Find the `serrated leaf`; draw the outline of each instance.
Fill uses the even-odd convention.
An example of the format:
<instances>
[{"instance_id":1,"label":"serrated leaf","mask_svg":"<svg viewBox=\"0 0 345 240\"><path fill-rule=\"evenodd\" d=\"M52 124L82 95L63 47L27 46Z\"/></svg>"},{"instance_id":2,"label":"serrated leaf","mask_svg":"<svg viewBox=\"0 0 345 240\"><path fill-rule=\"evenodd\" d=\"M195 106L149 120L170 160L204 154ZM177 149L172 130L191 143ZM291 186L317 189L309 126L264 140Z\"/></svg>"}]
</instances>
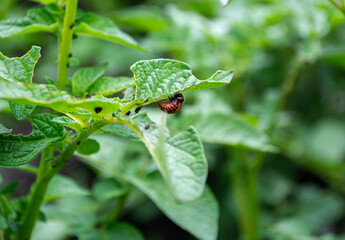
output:
<instances>
[{"instance_id":1,"label":"serrated leaf","mask_svg":"<svg viewBox=\"0 0 345 240\"><path fill-rule=\"evenodd\" d=\"M218 229L218 223L219 211L216 199L208 188L206 188L202 195L194 201L186 203L180 203L176 202L171 194L166 187L162 178L158 173L148 175L144 178L140 178L132 176L129 180L132 184L145 193L168 217L178 225L192 234L199 239L206 240L213 240L217 239Z\"/></svg>"},{"instance_id":2,"label":"serrated leaf","mask_svg":"<svg viewBox=\"0 0 345 240\"><path fill-rule=\"evenodd\" d=\"M82 68L76 71L73 76L72 79L72 92L74 96L76 96L83 97L88 88L100 77L105 73L108 64L106 63L93 67Z\"/></svg>"},{"instance_id":3,"label":"serrated leaf","mask_svg":"<svg viewBox=\"0 0 345 240\"><path fill-rule=\"evenodd\" d=\"M60 176L55 176L49 184L44 199L44 201L51 201L55 199L71 197L82 196L89 195L89 192L85 189L78 185L75 181L70 178L63 176L58 175Z\"/></svg>"},{"instance_id":4,"label":"serrated leaf","mask_svg":"<svg viewBox=\"0 0 345 240\"><path fill-rule=\"evenodd\" d=\"M20 120L24 120L25 119L32 113L36 106L34 105L28 105L19 103L11 102L9 104L12 112L16 119Z\"/></svg>"},{"instance_id":5,"label":"serrated leaf","mask_svg":"<svg viewBox=\"0 0 345 240\"><path fill-rule=\"evenodd\" d=\"M66 113L76 113L86 111L96 116L96 114L101 116L115 112L117 112L119 107L119 100L112 98L106 98L100 95L94 96L90 98L84 99L76 99L69 95L64 91L59 91L52 89L50 90L48 85L38 84L31 84L9 83L0 81L0 98L20 103L27 104L33 104L51 108L59 112Z\"/></svg>"},{"instance_id":6,"label":"serrated leaf","mask_svg":"<svg viewBox=\"0 0 345 240\"><path fill-rule=\"evenodd\" d=\"M86 35L96 37L107 40L115 42L131 47L141 50L145 50L139 46L137 42L130 36L119 29L113 21L107 18L98 15L93 13L85 13L81 18L76 20L76 25L74 28L74 33Z\"/></svg>"},{"instance_id":7,"label":"serrated leaf","mask_svg":"<svg viewBox=\"0 0 345 240\"><path fill-rule=\"evenodd\" d=\"M11 82L15 82L30 83L32 82L33 74L34 69L37 62L40 57L40 50L41 48L37 46L33 46L24 56L20 57L13 58L9 58L5 56L0 52L0 80Z\"/></svg>"},{"instance_id":8,"label":"serrated leaf","mask_svg":"<svg viewBox=\"0 0 345 240\"><path fill-rule=\"evenodd\" d=\"M159 143L164 145L165 150L163 155L155 150L158 145L158 139L159 133L157 124L156 124L149 119L146 113L142 113L134 116L131 121L131 124L134 125L138 132L136 132L145 144L156 163L165 180L176 199L183 202L193 201L201 195L203 191L207 174L207 163L202 144L197 132L193 127L189 127L186 132L181 133L175 136L171 137L168 131L165 132L165 143ZM103 131L108 130L103 128Z\"/></svg>"},{"instance_id":9,"label":"serrated leaf","mask_svg":"<svg viewBox=\"0 0 345 240\"><path fill-rule=\"evenodd\" d=\"M35 158L49 143L53 143L62 140L65 136L66 132L64 128L61 124L55 123L51 121L55 116L48 114L39 114L31 117L32 121L33 130L31 134L27 136L19 135L0 135L0 166L17 166L25 164L29 162Z\"/></svg>"},{"instance_id":10,"label":"serrated leaf","mask_svg":"<svg viewBox=\"0 0 345 240\"><path fill-rule=\"evenodd\" d=\"M33 46L30 51L23 56L19 58L8 58L0 53L0 79L11 82L15 82L30 83L32 82L33 74L34 69L37 62L40 57L40 47ZM35 105L27 105L19 103L9 102L10 108L15 117L19 120L23 120L27 118L32 112L35 108Z\"/></svg>"},{"instance_id":11,"label":"serrated leaf","mask_svg":"<svg viewBox=\"0 0 345 240\"><path fill-rule=\"evenodd\" d=\"M0 134L9 133L13 130L11 129L9 129L4 126L0 123ZM1 180L0 182L1 184Z\"/></svg>"},{"instance_id":12,"label":"serrated leaf","mask_svg":"<svg viewBox=\"0 0 345 240\"><path fill-rule=\"evenodd\" d=\"M58 29L60 25L55 13L61 10L55 5L48 5L41 8L36 8L30 9L27 13L26 17L19 19L15 19L5 20L0 22L0 38L10 37L23 34L43 31L52 32Z\"/></svg>"},{"instance_id":13,"label":"serrated leaf","mask_svg":"<svg viewBox=\"0 0 345 240\"><path fill-rule=\"evenodd\" d=\"M95 94L95 93L104 95L105 96L113 94L121 91L129 87L133 84L134 79L127 77L104 77L100 79L99 79L92 84L87 91L90 94Z\"/></svg>"}]
</instances>

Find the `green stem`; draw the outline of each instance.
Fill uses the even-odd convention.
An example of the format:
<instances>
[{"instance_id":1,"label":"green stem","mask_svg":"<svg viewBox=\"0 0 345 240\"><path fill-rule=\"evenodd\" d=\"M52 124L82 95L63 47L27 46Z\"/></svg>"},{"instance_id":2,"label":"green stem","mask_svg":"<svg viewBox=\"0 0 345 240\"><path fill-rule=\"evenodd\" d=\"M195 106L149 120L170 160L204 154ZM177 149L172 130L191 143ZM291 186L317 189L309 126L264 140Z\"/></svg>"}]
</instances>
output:
<instances>
[{"instance_id":1,"label":"green stem","mask_svg":"<svg viewBox=\"0 0 345 240\"><path fill-rule=\"evenodd\" d=\"M244 151L242 150L235 149L233 154L232 165L235 165L236 169L233 170L231 174L231 180L234 193L235 202L239 221L242 233L249 240L258 240L258 215L259 209L257 189L257 170L255 169L248 168L247 164L244 157Z\"/></svg>"},{"instance_id":2,"label":"green stem","mask_svg":"<svg viewBox=\"0 0 345 240\"><path fill-rule=\"evenodd\" d=\"M345 14L344 1L345 0L342 0L342 5L341 5L337 2L334 0L328 0L336 7L344 14Z\"/></svg>"},{"instance_id":3,"label":"green stem","mask_svg":"<svg viewBox=\"0 0 345 240\"><path fill-rule=\"evenodd\" d=\"M43 201L44 195L48 186L50 180L45 174L47 167L47 162L45 162L46 157L52 156L53 151L48 147L43 151L41 156L41 160L37 176L37 179L32 192L31 192L29 200L28 205L24 214L23 224L17 236L17 240L29 240L37 218L39 213L40 206Z\"/></svg>"},{"instance_id":4,"label":"green stem","mask_svg":"<svg viewBox=\"0 0 345 240\"><path fill-rule=\"evenodd\" d=\"M58 71L57 88L61 90L65 89L67 85L68 71L68 67L69 56L71 45L73 30L74 23L76 14L78 0L68 0L67 3L65 15L63 23L63 26L60 46L58 60Z\"/></svg>"},{"instance_id":5,"label":"green stem","mask_svg":"<svg viewBox=\"0 0 345 240\"><path fill-rule=\"evenodd\" d=\"M42 153L41 161L40 166L38 172L37 179L32 192L30 195L28 206L25 213L24 212L23 224L19 231L16 240L29 240L33 229L35 225L39 212L40 207L43 201L45 193L47 189L48 185L51 180L62 168L69 160L80 143L86 140L88 136L98 129L111 122L109 119L105 119L96 123L92 126L84 131L74 138L72 142L68 145L64 152L59 155L54 162L46 161L44 160L48 157L53 153L52 149L48 148Z\"/></svg>"}]
</instances>

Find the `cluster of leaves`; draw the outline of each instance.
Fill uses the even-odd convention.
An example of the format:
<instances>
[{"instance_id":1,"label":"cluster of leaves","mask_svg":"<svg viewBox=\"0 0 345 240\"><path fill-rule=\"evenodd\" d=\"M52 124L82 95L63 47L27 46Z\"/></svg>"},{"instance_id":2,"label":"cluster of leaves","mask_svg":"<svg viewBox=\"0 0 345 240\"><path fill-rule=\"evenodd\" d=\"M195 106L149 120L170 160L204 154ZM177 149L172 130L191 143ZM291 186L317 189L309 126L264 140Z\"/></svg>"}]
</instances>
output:
<instances>
[{"instance_id":1,"label":"cluster of leaves","mask_svg":"<svg viewBox=\"0 0 345 240\"><path fill-rule=\"evenodd\" d=\"M10 130L1 125L0 166L20 166L28 163L47 147L60 151L60 155L42 160L51 162L52 169L57 162L66 161L64 154L69 152L74 143L80 146L77 150L86 163L97 167L101 176L108 176L96 185L94 194L101 202L123 197L131 191L128 185L132 185L148 196L170 219L200 239L214 239L217 235L217 226L218 210L215 198L205 185L207 174L207 163L203 147L198 133L193 126L185 131L172 137L163 121L159 126L148 118L147 113L134 114L127 116L130 111L174 94L221 86L229 83L233 75L233 71L218 71L209 79L201 81L192 74L190 66L180 61L165 59L139 61L131 67L135 77L102 77L107 67L106 63L98 66L78 69L72 77L66 90L58 90L51 78L46 78L46 84L36 84L32 82L34 68L40 56L40 47L33 46L23 57L9 58L0 54L0 98L9 101L11 111L18 120L29 119L34 130L27 136L10 134ZM2 37L9 37L27 33L46 31L58 34L64 14L63 9L52 2L42 7L29 10L25 18L0 22L0 32ZM126 45L133 48L142 49L131 37L123 32L110 20L92 13L85 13L79 10L72 34L92 36ZM62 234L83 236L90 235L111 239L122 233L128 239L142 239L140 233L128 224L120 223L108 224L105 231L100 231L95 228L97 224L105 220L103 216L85 221L77 221L78 217L72 216L69 220L64 213L63 217L68 223L68 231L61 231L58 236ZM158 169L148 171L146 161L131 162L131 166L127 166L126 158L114 158L114 151L122 151L116 139L103 134L95 136L92 140L86 140L84 136L96 130L140 140L145 144ZM91 196L91 192L78 186L70 179L58 176L51 181L44 201L67 197ZM9 202L4 198L3 208L2 229L6 229L14 219L6 209ZM125 91L125 98L113 97L117 92ZM100 210L104 204L95 203L94 213ZM41 112L43 108L51 109L56 115ZM112 183L107 191L110 196L104 196L103 188L108 186ZM50 221L55 219L51 217L49 207L46 213ZM74 210L73 214L85 214ZM68 132L65 127L75 130ZM75 143L76 139L84 142ZM77 230L70 231L70 226ZM33 239L41 239L38 235ZM82 206L79 200L76 204ZM10 229L14 232L18 229Z\"/></svg>"}]
</instances>

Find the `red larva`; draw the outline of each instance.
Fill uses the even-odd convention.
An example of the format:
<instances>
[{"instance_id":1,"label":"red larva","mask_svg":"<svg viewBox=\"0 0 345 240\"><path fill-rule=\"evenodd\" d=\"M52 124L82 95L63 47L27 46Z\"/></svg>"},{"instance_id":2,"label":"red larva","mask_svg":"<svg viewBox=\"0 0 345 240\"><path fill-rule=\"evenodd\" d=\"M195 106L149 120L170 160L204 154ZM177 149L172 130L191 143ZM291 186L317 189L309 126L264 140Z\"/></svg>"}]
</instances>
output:
<instances>
[{"instance_id":1,"label":"red larva","mask_svg":"<svg viewBox=\"0 0 345 240\"><path fill-rule=\"evenodd\" d=\"M179 112L182 107L182 102L183 104L184 99L183 95L180 93L176 93L174 96L169 98L169 100L163 101L157 101L157 103L160 109L164 112L171 114Z\"/></svg>"}]
</instances>

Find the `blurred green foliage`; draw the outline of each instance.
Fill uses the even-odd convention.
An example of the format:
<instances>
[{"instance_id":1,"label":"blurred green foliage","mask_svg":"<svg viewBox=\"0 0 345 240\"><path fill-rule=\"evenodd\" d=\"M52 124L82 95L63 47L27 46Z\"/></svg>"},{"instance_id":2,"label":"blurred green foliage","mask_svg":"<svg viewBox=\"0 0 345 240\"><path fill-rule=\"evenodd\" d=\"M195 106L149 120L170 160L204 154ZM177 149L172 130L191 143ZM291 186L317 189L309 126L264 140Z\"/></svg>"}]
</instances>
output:
<instances>
[{"instance_id":1,"label":"blurred green foliage","mask_svg":"<svg viewBox=\"0 0 345 240\"><path fill-rule=\"evenodd\" d=\"M220 210L218 239L224 239L320 240L336 240L345 239L345 63L345 15L328 0L233 0L225 7L217 0L177 0L115 1L111 0L95 1L88 0L78 3L83 10L96 12L109 17L151 52L141 52L92 38L76 38L72 44L72 56L78 60L80 66L95 66L107 61L109 65L107 75L116 76L123 75L131 77L128 67L138 60L162 57L168 57L187 62L192 66L193 74L201 79L207 78L218 69L235 70L235 77L231 86L186 94L184 105L180 113L167 119L167 125L173 134L192 125L200 132L210 166L208 182L218 201ZM93 187L86 186L80 187L61 178L55 190L51 189L48 198L58 198L53 193L69 186L72 192L69 197L63 196L50 205L45 205L42 211L48 220L37 225L33 239L46 239L47 234L54 237L48 239L63 239L67 236L76 236L80 239L100 239L100 232L93 228L114 206L114 199L122 196L129 186L112 178L107 169L91 160L95 155L90 154L82 160L98 175L92 179ZM118 226L110 225L105 234L120 239L156 239L192 239L190 235L167 223L165 219L141 192L135 190L119 220L128 220L143 233L127 223L122 233L114 231ZM33 45L42 46L42 59L37 65L34 81L42 83L45 76L56 78L57 40L48 33L20 35L12 40L0 39L1 51L8 56L20 56ZM149 158L147 151L137 141L127 138L110 137L119 150L115 152L102 152L102 143L98 154L103 158L126 159L132 164ZM243 237L246 233L246 216L241 222L241 209L235 197L241 196L241 189L235 188L236 180L248 177L254 177L241 186L259 200L251 199L244 203L252 219L257 219L256 236ZM28 1L5 0L0 11L0 18L24 16L28 7L38 4ZM149 193L151 181L158 176L151 175L140 183L137 178L130 182L147 194L158 205L163 203ZM0 192L0 199L7 208L7 219L15 219L13 210L5 198L9 193L4 186ZM152 119L158 122L162 114L155 105L144 108ZM2 116L8 113L8 105L1 103ZM0 215L0 229L5 228L3 219ZM72 178L80 182L80 176L72 174ZM9 126L0 126L2 131L6 131ZM85 233L85 226L91 230Z\"/></svg>"}]
</instances>

